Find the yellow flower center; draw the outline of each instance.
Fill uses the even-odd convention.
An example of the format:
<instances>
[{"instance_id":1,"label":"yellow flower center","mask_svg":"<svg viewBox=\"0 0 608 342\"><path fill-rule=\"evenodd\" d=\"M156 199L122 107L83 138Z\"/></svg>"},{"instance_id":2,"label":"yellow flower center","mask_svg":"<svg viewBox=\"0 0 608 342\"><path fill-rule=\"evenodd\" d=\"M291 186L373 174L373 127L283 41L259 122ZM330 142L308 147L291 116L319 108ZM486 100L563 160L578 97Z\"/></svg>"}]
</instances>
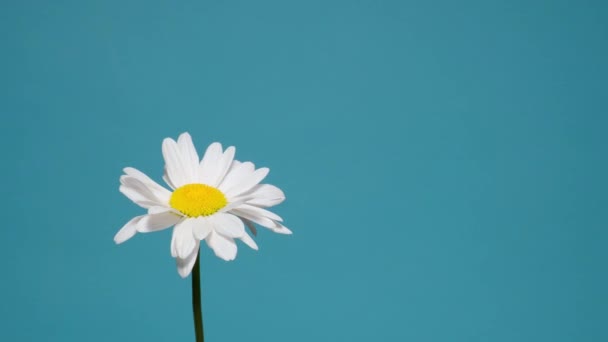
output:
<instances>
[{"instance_id":1,"label":"yellow flower center","mask_svg":"<svg viewBox=\"0 0 608 342\"><path fill-rule=\"evenodd\" d=\"M169 202L172 207L189 217L195 217L212 215L227 205L228 202L224 194L219 190L213 187L203 184L187 184L177 189L173 192Z\"/></svg>"}]
</instances>

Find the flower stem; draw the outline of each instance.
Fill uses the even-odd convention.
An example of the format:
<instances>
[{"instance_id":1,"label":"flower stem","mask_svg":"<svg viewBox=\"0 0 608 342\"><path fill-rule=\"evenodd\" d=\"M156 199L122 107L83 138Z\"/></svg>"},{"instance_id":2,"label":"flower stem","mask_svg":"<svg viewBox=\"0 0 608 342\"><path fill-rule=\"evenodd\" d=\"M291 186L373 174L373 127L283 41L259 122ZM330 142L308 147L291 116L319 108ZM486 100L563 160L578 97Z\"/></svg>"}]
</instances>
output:
<instances>
[{"instance_id":1,"label":"flower stem","mask_svg":"<svg viewBox=\"0 0 608 342\"><path fill-rule=\"evenodd\" d=\"M195 264L193 268L192 275L192 299L194 319L195 334L196 338L196 342L204 342L203 323L202 319L201 298L200 273L200 250L196 258Z\"/></svg>"}]
</instances>

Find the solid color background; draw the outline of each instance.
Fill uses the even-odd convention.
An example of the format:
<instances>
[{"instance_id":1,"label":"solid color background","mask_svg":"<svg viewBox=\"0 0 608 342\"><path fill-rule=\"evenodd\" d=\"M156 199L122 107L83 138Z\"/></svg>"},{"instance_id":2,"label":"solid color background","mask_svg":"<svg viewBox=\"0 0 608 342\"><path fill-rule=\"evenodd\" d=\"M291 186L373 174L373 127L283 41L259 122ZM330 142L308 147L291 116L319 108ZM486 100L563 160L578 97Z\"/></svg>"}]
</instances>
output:
<instances>
[{"instance_id":1,"label":"solid color background","mask_svg":"<svg viewBox=\"0 0 608 342\"><path fill-rule=\"evenodd\" d=\"M203 304L207 341L608 341L607 154L608 9L603 1L250 1L3 1L0 10L0 112L2 116L2 192L0 341L193 341L189 279L181 280L169 252L170 232L141 235L117 247L112 236L129 218L144 212L117 191L122 167L135 166L160 182L162 173L161 140L189 130L201 152L213 140L237 147L237 157L272 169L268 181L284 189L288 200L276 208L295 235L282 236L260 229L258 253L240 244L238 260L229 263L216 259L206 246L202 251Z\"/></svg>"}]
</instances>

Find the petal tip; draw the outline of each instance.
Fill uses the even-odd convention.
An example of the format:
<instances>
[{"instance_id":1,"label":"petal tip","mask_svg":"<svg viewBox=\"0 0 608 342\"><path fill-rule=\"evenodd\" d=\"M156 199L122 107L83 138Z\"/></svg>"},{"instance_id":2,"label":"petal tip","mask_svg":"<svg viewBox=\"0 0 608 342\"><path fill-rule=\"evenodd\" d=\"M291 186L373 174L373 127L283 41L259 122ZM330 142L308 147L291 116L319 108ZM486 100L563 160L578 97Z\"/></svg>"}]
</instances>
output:
<instances>
[{"instance_id":1,"label":"petal tip","mask_svg":"<svg viewBox=\"0 0 608 342\"><path fill-rule=\"evenodd\" d=\"M293 232L289 229L283 226L279 227L281 228L273 229L273 230L275 233L287 235L293 235Z\"/></svg>"},{"instance_id":2,"label":"petal tip","mask_svg":"<svg viewBox=\"0 0 608 342\"><path fill-rule=\"evenodd\" d=\"M178 273L182 279L183 279L187 278L190 274L192 272L185 272L179 269L178 268Z\"/></svg>"}]
</instances>

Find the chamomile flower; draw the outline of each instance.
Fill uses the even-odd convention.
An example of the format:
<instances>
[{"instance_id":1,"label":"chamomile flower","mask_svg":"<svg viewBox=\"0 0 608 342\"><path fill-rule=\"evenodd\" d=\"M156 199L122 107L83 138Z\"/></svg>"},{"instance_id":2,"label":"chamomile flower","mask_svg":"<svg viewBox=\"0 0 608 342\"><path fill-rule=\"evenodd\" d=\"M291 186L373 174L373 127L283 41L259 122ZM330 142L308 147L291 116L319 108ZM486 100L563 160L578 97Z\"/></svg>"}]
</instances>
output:
<instances>
[{"instance_id":1,"label":"chamomile flower","mask_svg":"<svg viewBox=\"0 0 608 342\"><path fill-rule=\"evenodd\" d=\"M182 133L176 142L169 138L163 139L162 152L165 162L165 173L163 178L171 190L160 185L140 171L130 167L124 169L125 174L120 177L120 191L132 201L147 210L147 214L135 217L125 224L113 238L118 245L134 236L137 232L144 233L152 232L174 227L171 242L171 255L176 259L178 272L184 278L190 274L198 255L200 243L203 239L219 258L226 260L235 260L237 253L236 239L256 250L258 246L245 229L245 225L256 235L255 223L279 234L291 234L290 230L283 225L281 217L266 209L282 202L285 198L283 192L275 186L268 184L260 184L269 172L268 168L256 168L252 162L240 162L234 159L236 149L231 146L224 150L219 142L209 145L201 161L189 133Z\"/></svg>"}]
</instances>

